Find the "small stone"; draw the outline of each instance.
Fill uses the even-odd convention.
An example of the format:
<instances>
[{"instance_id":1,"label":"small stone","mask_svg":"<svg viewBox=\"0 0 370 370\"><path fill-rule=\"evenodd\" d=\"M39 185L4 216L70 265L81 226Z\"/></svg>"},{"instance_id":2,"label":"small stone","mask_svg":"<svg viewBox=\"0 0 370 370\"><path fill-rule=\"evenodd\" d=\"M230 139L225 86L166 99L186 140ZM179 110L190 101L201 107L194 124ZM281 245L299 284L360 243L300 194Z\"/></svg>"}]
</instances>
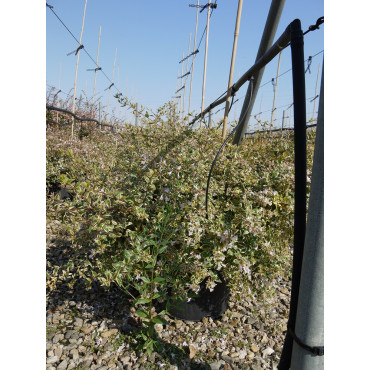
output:
<instances>
[{"instance_id":1,"label":"small stone","mask_svg":"<svg viewBox=\"0 0 370 370\"><path fill-rule=\"evenodd\" d=\"M213 349L210 349L208 352L208 356L210 357L214 357L216 353L215 352Z\"/></svg>"},{"instance_id":2,"label":"small stone","mask_svg":"<svg viewBox=\"0 0 370 370\"><path fill-rule=\"evenodd\" d=\"M50 350L50 352L49 350L47 356L49 357L53 357L54 355L54 350Z\"/></svg>"},{"instance_id":3,"label":"small stone","mask_svg":"<svg viewBox=\"0 0 370 370\"><path fill-rule=\"evenodd\" d=\"M261 343L265 344L268 343L268 338L266 334L264 334L263 339L262 337Z\"/></svg>"},{"instance_id":4,"label":"small stone","mask_svg":"<svg viewBox=\"0 0 370 370\"><path fill-rule=\"evenodd\" d=\"M80 318L76 318L74 324L75 327L82 327L83 325L83 320Z\"/></svg>"},{"instance_id":5,"label":"small stone","mask_svg":"<svg viewBox=\"0 0 370 370\"><path fill-rule=\"evenodd\" d=\"M57 370L66 370L68 365L67 359L65 359L58 365Z\"/></svg>"},{"instance_id":6,"label":"small stone","mask_svg":"<svg viewBox=\"0 0 370 370\"><path fill-rule=\"evenodd\" d=\"M154 329L155 329L157 333L162 333L163 329L163 325L161 324L156 324L154 325Z\"/></svg>"},{"instance_id":7,"label":"small stone","mask_svg":"<svg viewBox=\"0 0 370 370\"><path fill-rule=\"evenodd\" d=\"M230 364L226 363L225 363L222 369L225 370L232 370L232 368Z\"/></svg>"},{"instance_id":8,"label":"small stone","mask_svg":"<svg viewBox=\"0 0 370 370\"><path fill-rule=\"evenodd\" d=\"M265 358L273 353L274 353L274 350L270 347L265 347L267 348L263 350L262 353L262 358Z\"/></svg>"},{"instance_id":9,"label":"small stone","mask_svg":"<svg viewBox=\"0 0 370 370\"><path fill-rule=\"evenodd\" d=\"M259 347L257 345L253 344L252 343L251 350L256 353L257 352L259 351Z\"/></svg>"},{"instance_id":10,"label":"small stone","mask_svg":"<svg viewBox=\"0 0 370 370\"><path fill-rule=\"evenodd\" d=\"M243 359L247 356L247 352L244 350L243 350L239 352L239 359Z\"/></svg>"},{"instance_id":11,"label":"small stone","mask_svg":"<svg viewBox=\"0 0 370 370\"><path fill-rule=\"evenodd\" d=\"M226 356L231 352L227 349L225 350L221 353L221 356Z\"/></svg>"},{"instance_id":12,"label":"small stone","mask_svg":"<svg viewBox=\"0 0 370 370\"><path fill-rule=\"evenodd\" d=\"M289 293L288 289L286 287L282 287L280 290L281 293L288 295Z\"/></svg>"},{"instance_id":13,"label":"small stone","mask_svg":"<svg viewBox=\"0 0 370 370\"><path fill-rule=\"evenodd\" d=\"M130 357L128 356L126 356L120 359L123 364L123 365L127 365L130 364Z\"/></svg>"},{"instance_id":14,"label":"small stone","mask_svg":"<svg viewBox=\"0 0 370 370\"><path fill-rule=\"evenodd\" d=\"M209 364L211 370L219 370L221 366L225 364L225 361L224 360L220 360L216 362L214 362Z\"/></svg>"},{"instance_id":15,"label":"small stone","mask_svg":"<svg viewBox=\"0 0 370 370\"><path fill-rule=\"evenodd\" d=\"M63 351L63 347L61 346L59 347L54 350L55 357L56 356L61 357Z\"/></svg>"},{"instance_id":16,"label":"small stone","mask_svg":"<svg viewBox=\"0 0 370 370\"><path fill-rule=\"evenodd\" d=\"M55 344L59 342L60 340L64 339L64 334L56 334L53 339L53 343Z\"/></svg>"},{"instance_id":17,"label":"small stone","mask_svg":"<svg viewBox=\"0 0 370 370\"><path fill-rule=\"evenodd\" d=\"M249 360L253 360L253 359L255 356L253 352L251 352L247 355L247 359Z\"/></svg>"},{"instance_id":18,"label":"small stone","mask_svg":"<svg viewBox=\"0 0 370 370\"><path fill-rule=\"evenodd\" d=\"M105 332L104 331L101 335L101 337L106 338L107 338L113 335L118 333L118 329L112 329L110 330L109 330Z\"/></svg>"},{"instance_id":19,"label":"small stone","mask_svg":"<svg viewBox=\"0 0 370 370\"><path fill-rule=\"evenodd\" d=\"M232 353L231 353L230 357L233 358L234 358L238 357L238 353L236 352Z\"/></svg>"},{"instance_id":20,"label":"small stone","mask_svg":"<svg viewBox=\"0 0 370 370\"><path fill-rule=\"evenodd\" d=\"M46 362L48 364L52 364L58 362L60 358L57 356L51 356L53 357L49 357Z\"/></svg>"},{"instance_id":21,"label":"small stone","mask_svg":"<svg viewBox=\"0 0 370 370\"><path fill-rule=\"evenodd\" d=\"M86 327L82 327L81 330L85 335L87 335L93 330L93 326L91 326L87 328Z\"/></svg>"},{"instance_id":22,"label":"small stone","mask_svg":"<svg viewBox=\"0 0 370 370\"><path fill-rule=\"evenodd\" d=\"M193 345L189 345L189 357L190 359L194 358L195 355L197 351L197 348Z\"/></svg>"}]
</instances>

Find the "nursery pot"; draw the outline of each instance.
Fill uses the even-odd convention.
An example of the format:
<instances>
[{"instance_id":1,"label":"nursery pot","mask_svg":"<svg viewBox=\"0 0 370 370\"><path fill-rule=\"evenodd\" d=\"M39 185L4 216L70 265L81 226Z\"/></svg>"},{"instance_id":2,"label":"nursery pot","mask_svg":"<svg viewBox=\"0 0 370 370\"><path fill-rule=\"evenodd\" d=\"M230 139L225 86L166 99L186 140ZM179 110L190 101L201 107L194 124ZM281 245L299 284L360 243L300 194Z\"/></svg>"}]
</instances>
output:
<instances>
[{"instance_id":1,"label":"nursery pot","mask_svg":"<svg viewBox=\"0 0 370 370\"><path fill-rule=\"evenodd\" d=\"M169 311L170 315L178 319L192 321L199 321L206 317L212 317L212 319L218 319L226 310L228 305L229 295L229 289L225 280L220 275L221 282L217 283L213 291L212 292L206 288L206 279L201 283L197 298L193 298L190 302L184 301L172 301Z\"/></svg>"}]
</instances>

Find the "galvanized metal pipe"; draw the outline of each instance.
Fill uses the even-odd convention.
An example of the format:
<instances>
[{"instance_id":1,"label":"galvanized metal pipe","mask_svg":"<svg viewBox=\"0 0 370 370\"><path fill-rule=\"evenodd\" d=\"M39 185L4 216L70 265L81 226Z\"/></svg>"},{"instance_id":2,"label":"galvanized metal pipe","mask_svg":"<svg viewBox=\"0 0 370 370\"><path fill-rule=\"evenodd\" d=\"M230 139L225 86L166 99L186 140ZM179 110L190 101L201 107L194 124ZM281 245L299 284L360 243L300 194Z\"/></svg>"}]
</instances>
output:
<instances>
[{"instance_id":1,"label":"galvanized metal pipe","mask_svg":"<svg viewBox=\"0 0 370 370\"><path fill-rule=\"evenodd\" d=\"M300 288L295 329L295 333L300 340L305 344L312 347L323 347L324 341L324 77L322 72L318 119L313 162L312 177L307 224ZM324 355L312 355L311 352L294 342L291 364L291 370L320 370L324 369Z\"/></svg>"},{"instance_id":2,"label":"galvanized metal pipe","mask_svg":"<svg viewBox=\"0 0 370 370\"><path fill-rule=\"evenodd\" d=\"M232 85L234 68L236 52L240 25L241 16L243 3L243 0L239 0L236 19L234 36L234 40L232 54L230 69L229 75L228 88L227 98L226 100L224 118L222 134L222 139L226 139L226 131L227 127L229 110L230 102L230 88Z\"/></svg>"},{"instance_id":3,"label":"galvanized metal pipe","mask_svg":"<svg viewBox=\"0 0 370 370\"><path fill-rule=\"evenodd\" d=\"M285 0L272 0L259 48L256 59L256 63L261 58L271 46L273 42L283 9L285 4ZM240 114L240 121L239 123L233 139L233 144L239 145L245 133L248 129L248 124L249 120L263 75L264 68L257 70L254 76L253 94L251 94L250 86L248 88Z\"/></svg>"}]
</instances>

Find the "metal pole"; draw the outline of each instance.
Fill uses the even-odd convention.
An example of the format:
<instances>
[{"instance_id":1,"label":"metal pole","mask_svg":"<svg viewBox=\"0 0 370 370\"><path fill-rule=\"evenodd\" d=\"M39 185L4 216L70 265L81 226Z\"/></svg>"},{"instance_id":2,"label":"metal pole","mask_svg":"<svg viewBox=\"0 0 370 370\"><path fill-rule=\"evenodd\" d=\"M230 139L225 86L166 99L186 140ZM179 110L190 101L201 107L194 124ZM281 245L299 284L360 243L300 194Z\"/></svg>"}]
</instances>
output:
<instances>
[{"instance_id":1,"label":"metal pole","mask_svg":"<svg viewBox=\"0 0 370 370\"><path fill-rule=\"evenodd\" d=\"M106 112L105 120L107 120L107 118L109 111L109 106L110 98L111 88L109 88L108 98ZM112 82L113 84L114 78L115 67L117 52L117 47L115 50L115 56L113 66L112 78Z\"/></svg>"},{"instance_id":2,"label":"metal pole","mask_svg":"<svg viewBox=\"0 0 370 370\"><path fill-rule=\"evenodd\" d=\"M117 69L118 85L118 89L120 92L120 82L119 67L119 63L117 63ZM119 104L119 122L121 126L120 118L121 120L121 104Z\"/></svg>"},{"instance_id":3,"label":"metal pole","mask_svg":"<svg viewBox=\"0 0 370 370\"><path fill-rule=\"evenodd\" d=\"M75 101L76 95L77 83L78 67L79 63L80 49L78 49L77 52L77 57L75 74L74 87L74 91L72 107L72 112L75 113ZM85 17L87 2L87 0L85 0L85 4L84 9L82 26L80 36L79 42L79 46L81 45L83 32L84 26ZM75 119L73 116L72 122L71 133L71 137L73 137L74 129Z\"/></svg>"},{"instance_id":4,"label":"metal pole","mask_svg":"<svg viewBox=\"0 0 370 370\"><path fill-rule=\"evenodd\" d=\"M294 168L295 189L294 202L294 241L292 282L289 317L287 326L288 330L286 336L278 369L281 370L288 370L290 366L293 342L293 338L289 330L294 330L295 326L301 273L305 238L306 218L306 184L307 180L306 161L306 109L304 56L303 33L301 27L300 19L296 19L290 24L291 36L292 70L293 84L294 116L294 157L295 161Z\"/></svg>"},{"instance_id":5,"label":"metal pole","mask_svg":"<svg viewBox=\"0 0 370 370\"><path fill-rule=\"evenodd\" d=\"M319 346L323 347L324 339L324 77L322 73L317 127L312 174L312 179L307 222L307 230L306 234L299 296L295 329L295 334L303 343L312 347ZM303 348L294 341L291 366L291 370L320 370L324 369L324 356L315 356L309 351Z\"/></svg>"},{"instance_id":6,"label":"metal pole","mask_svg":"<svg viewBox=\"0 0 370 370\"><path fill-rule=\"evenodd\" d=\"M248 88L240 114L239 125L235 133L233 140L233 144L239 145L244 135L247 131L249 119L252 111L264 70L262 67L254 76L253 93L251 98L251 86L248 86ZM272 0L269 12L260 44L256 59L256 62L271 46L276 33L277 28L285 2L285 0Z\"/></svg>"},{"instance_id":7,"label":"metal pole","mask_svg":"<svg viewBox=\"0 0 370 370\"><path fill-rule=\"evenodd\" d=\"M181 92L180 97L181 95L180 102L180 114L183 119L183 114L184 108L182 104L183 92ZM183 84L183 61L181 63L181 73L180 88L182 88ZM184 53L183 51L182 58L183 59L184 59Z\"/></svg>"},{"instance_id":8,"label":"metal pole","mask_svg":"<svg viewBox=\"0 0 370 370\"><path fill-rule=\"evenodd\" d=\"M58 91L60 91L61 79L61 70L62 62L60 62L59 78L58 89ZM59 112L57 112L56 115L56 122L59 122L58 117L59 119Z\"/></svg>"},{"instance_id":9,"label":"metal pole","mask_svg":"<svg viewBox=\"0 0 370 370\"><path fill-rule=\"evenodd\" d=\"M184 113L185 111L185 99L186 91L186 87L187 75L185 78L184 89L183 101ZM191 54L190 53L191 34L190 32L189 41L188 49L188 53L187 55ZM187 60L186 67L186 72L184 73L188 73L188 67L189 57Z\"/></svg>"},{"instance_id":10,"label":"metal pole","mask_svg":"<svg viewBox=\"0 0 370 370\"><path fill-rule=\"evenodd\" d=\"M318 69L317 78L316 83L314 101L312 116L312 120L313 122L314 118L316 102L317 91L318 83L320 68L320 64L319 62Z\"/></svg>"},{"instance_id":11,"label":"metal pole","mask_svg":"<svg viewBox=\"0 0 370 370\"><path fill-rule=\"evenodd\" d=\"M98 66L99 54L100 43L101 33L101 27L100 25L99 32L98 43L97 56L96 61L96 65L97 67ZM93 106L95 102L94 101L96 85L97 71L97 69L95 69L94 78L93 96L92 98L93 104Z\"/></svg>"},{"instance_id":12,"label":"metal pole","mask_svg":"<svg viewBox=\"0 0 370 370\"><path fill-rule=\"evenodd\" d=\"M99 102L99 118L100 126L99 124L100 130L102 130L101 119L101 102Z\"/></svg>"},{"instance_id":13,"label":"metal pole","mask_svg":"<svg viewBox=\"0 0 370 370\"><path fill-rule=\"evenodd\" d=\"M281 136L283 136L284 121L285 119L285 110L283 110L282 124L281 129Z\"/></svg>"},{"instance_id":14,"label":"metal pole","mask_svg":"<svg viewBox=\"0 0 370 370\"><path fill-rule=\"evenodd\" d=\"M210 8L211 0L209 0L208 3L207 19L206 32L205 50L204 63L204 68L203 79L202 92L201 111L202 113L204 106L204 100L205 90L206 76L207 60L208 46L209 26L210 12ZM201 128L202 121L200 121L200 126Z\"/></svg>"},{"instance_id":15,"label":"metal pole","mask_svg":"<svg viewBox=\"0 0 370 370\"><path fill-rule=\"evenodd\" d=\"M239 0L236 19L234 36L234 40L232 54L230 69L229 75L228 88L227 98L225 108L223 127L222 134L223 141L226 137L226 131L227 127L229 110L230 102L231 91L230 88L232 85L234 68L236 52L240 25L240 21L242 12L243 0Z\"/></svg>"},{"instance_id":16,"label":"metal pole","mask_svg":"<svg viewBox=\"0 0 370 370\"><path fill-rule=\"evenodd\" d=\"M194 55L196 45L197 31L198 24L199 6L199 0L197 1L197 5L196 22L194 41L193 52L192 65L191 80L190 84L189 99L189 105L188 112L190 115L191 103L192 83L193 79L194 63L195 53Z\"/></svg>"},{"instance_id":17,"label":"metal pole","mask_svg":"<svg viewBox=\"0 0 370 370\"><path fill-rule=\"evenodd\" d=\"M177 73L177 81L176 94L179 88L178 86L179 82L179 76L180 78L179 74L179 70ZM179 104L177 99L179 98L176 98L176 103L178 110L179 114L180 113L180 109Z\"/></svg>"},{"instance_id":18,"label":"metal pole","mask_svg":"<svg viewBox=\"0 0 370 370\"><path fill-rule=\"evenodd\" d=\"M278 61L278 65L276 79L274 91L273 103L272 107L271 118L271 125L273 125L273 120L275 108L275 104L277 91L278 83L278 79L280 67L280 64L282 52L280 52Z\"/></svg>"}]
</instances>

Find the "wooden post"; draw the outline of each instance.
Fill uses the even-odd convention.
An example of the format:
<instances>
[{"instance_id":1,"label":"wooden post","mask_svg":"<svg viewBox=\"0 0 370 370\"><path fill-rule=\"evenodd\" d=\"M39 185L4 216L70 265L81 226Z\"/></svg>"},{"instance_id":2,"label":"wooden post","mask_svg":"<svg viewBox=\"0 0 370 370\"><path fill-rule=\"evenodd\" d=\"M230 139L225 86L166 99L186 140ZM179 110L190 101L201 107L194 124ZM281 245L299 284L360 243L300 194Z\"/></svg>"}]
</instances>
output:
<instances>
[{"instance_id":1,"label":"wooden post","mask_svg":"<svg viewBox=\"0 0 370 370\"><path fill-rule=\"evenodd\" d=\"M99 52L100 47L101 29L101 25L99 29L98 46L97 52L96 65L97 67L95 68L98 68ZM97 69L95 69L94 78L94 83L93 92L92 102L93 107L95 103L94 101L95 93L96 83L97 73Z\"/></svg>"},{"instance_id":2,"label":"wooden post","mask_svg":"<svg viewBox=\"0 0 370 370\"><path fill-rule=\"evenodd\" d=\"M75 113L75 103L77 84L77 80L78 70L79 60L80 50L78 50L77 53L77 57L75 74L74 87L74 93L72 107L72 112ZM79 42L79 46L81 45L83 32L84 26L85 17L87 2L87 0L85 0L85 4L84 9L82 26L80 36ZM75 120L74 116L72 120L71 136L73 139Z\"/></svg>"},{"instance_id":3,"label":"wooden post","mask_svg":"<svg viewBox=\"0 0 370 370\"><path fill-rule=\"evenodd\" d=\"M314 101L312 116L312 122L314 119L315 109L316 103L316 99L317 93L318 83L320 68L320 62L318 66L318 71L316 83Z\"/></svg>"},{"instance_id":4,"label":"wooden post","mask_svg":"<svg viewBox=\"0 0 370 370\"><path fill-rule=\"evenodd\" d=\"M206 81L206 76L207 60L208 46L209 26L210 12L210 8L211 0L209 0L208 3L207 19L206 32L205 50L204 63L203 83L202 90L202 95L201 108L201 112L203 112L204 106L205 85ZM202 119L200 122L200 128L202 124ZM202 114L202 118L203 120L203 116Z\"/></svg>"},{"instance_id":5,"label":"wooden post","mask_svg":"<svg viewBox=\"0 0 370 370\"><path fill-rule=\"evenodd\" d=\"M192 63L192 68L190 85L189 96L189 105L188 112L190 115L191 103L192 83L193 77L195 54L193 54ZM198 0L197 4L196 23L194 40L193 53L195 52L197 32L198 23L199 7L199 0Z\"/></svg>"},{"instance_id":6,"label":"wooden post","mask_svg":"<svg viewBox=\"0 0 370 370\"><path fill-rule=\"evenodd\" d=\"M229 91L232 85L234 68L237 45L237 44L239 32L241 15L242 11L243 0L239 0L238 6L237 15L235 26L234 39L232 54L230 69L228 85L228 90L226 102L225 107L224 120L223 124L222 137L223 141L226 137L226 132L228 120L228 117L230 102L231 91Z\"/></svg>"},{"instance_id":7,"label":"wooden post","mask_svg":"<svg viewBox=\"0 0 370 370\"><path fill-rule=\"evenodd\" d=\"M187 76L185 77L184 86L183 103L184 111L185 113L185 100L186 90L186 86ZM188 49L188 53L187 55L191 54L190 53L191 34L190 32L189 41ZM186 72L184 73L188 73L188 67L189 57L187 60L186 67Z\"/></svg>"},{"instance_id":8,"label":"wooden post","mask_svg":"<svg viewBox=\"0 0 370 370\"><path fill-rule=\"evenodd\" d=\"M107 120L107 117L109 113L109 106L110 98L111 88L109 88L108 97L106 112L105 120ZM112 80L112 84L114 81L114 77L115 67L117 52L117 47L115 51L115 56L113 65Z\"/></svg>"},{"instance_id":9,"label":"wooden post","mask_svg":"<svg viewBox=\"0 0 370 370\"><path fill-rule=\"evenodd\" d=\"M271 117L271 125L273 125L273 120L275 108L276 95L277 93L278 81L280 65L281 58L282 52L279 53L278 65L276 79L274 93L273 103Z\"/></svg>"}]
</instances>

